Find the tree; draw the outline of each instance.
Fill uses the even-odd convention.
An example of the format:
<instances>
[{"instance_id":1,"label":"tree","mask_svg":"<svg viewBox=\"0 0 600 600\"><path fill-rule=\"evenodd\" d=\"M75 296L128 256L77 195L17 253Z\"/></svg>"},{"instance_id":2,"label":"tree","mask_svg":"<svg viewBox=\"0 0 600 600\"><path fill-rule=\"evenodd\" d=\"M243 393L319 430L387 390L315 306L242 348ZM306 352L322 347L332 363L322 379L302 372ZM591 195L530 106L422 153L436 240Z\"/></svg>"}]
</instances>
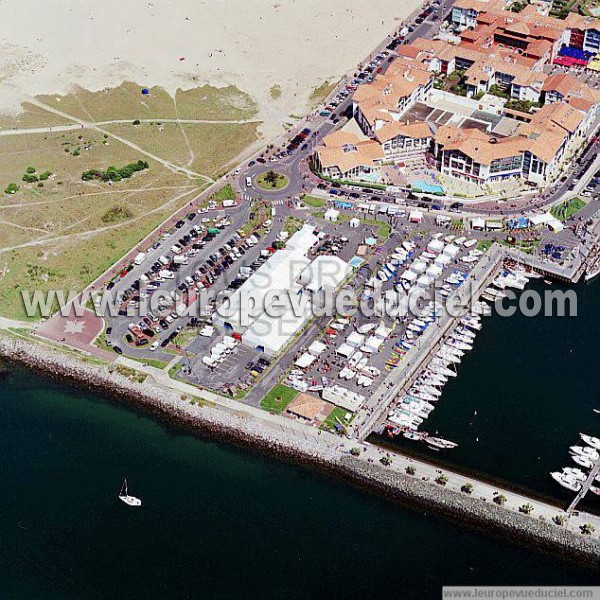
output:
<instances>
[{"instance_id":1,"label":"tree","mask_svg":"<svg viewBox=\"0 0 600 600\"><path fill-rule=\"evenodd\" d=\"M447 476L442 474L443 475L439 475L435 480L436 483L442 486L445 486L448 482L448 478Z\"/></svg>"},{"instance_id":2,"label":"tree","mask_svg":"<svg viewBox=\"0 0 600 600\"><path fill-rule=\"evenodd\" d=\"M494 497L493 502L499 505L500 506L504 506L505 503L506 505L507 499L504 495L498 495Z\"/></svg>"},{"instance_id":3,"label":"tree","mask_svg":"<svg viewBox=\"0 0 600 600\"><path fill-rule=\"evenodd\" d=\"M279 175L273 170L269 170L266 174L264 178L265 183L270 183L274 188L279 178Z\"/></svg>"},{"instance_id":4,"label":"tree","mask_svg":"<svg viewBox=\"0 0 600 600\"><path fill-rule=\"evenodd\" d=\"M533 512L534 508L531 504L527 503L522 505L519 508L519 512L520 512L527 515L531 514Z\"/></svg>"},{"instance_id":5,"label":"tree","mask_svg":"<svg viewBox=\"0 0 600 600\"><path fill-rule=\"evenodd\" d=\"M15 194L18 190L19 188L17 184L15 183L9 183L5 190L5 193L10 194Z\"/></svg>"},{"instance_id":6,"label":"tree","mask_svg":"<svg viewBox=\"0 0 600 600\"><path fill-rule=\"evenodd\" d=\"M590 535L595 532L595 528L592 524L586 523L580 527L580 532L581 530L582 535Z\"/></svg>"},{"instance_id":7,"label":"tree","mask_svg":"<svg viewBox=\"0 0 600 600\"><path fill-rule=\"evenodd\" d=\"M25 173L32 174L36 172L36 168L32 166L28 166Z\"/></svg>"},{"instance_id":8,"label":"tree","mask_svg":"<svg viewBox=\"0 0 600 600\"><path fill-rule=\"evenodd\" d=\"M552 520L555 524L561 526L565 524L566 518L564 515L560 515L560 514L553 517Z\"/></svg>"},{"instance_id":9,"label":"tree","mask_svg":"<svg viewBox=\"0 0 600 600\"><path fill-rule=\"evenodd\" d=\"M22 176L22 180L27 183L34 183L38 181L38 179L37 175L33 174L26 173Z\"/></svg>"},{"instance_id":10,"label":"tree","mask_svg":"<svg viewBox=\"0 0 600 600\"><path fill-rule=\"evenodd\" d=\"M356 447L354 447L350 450L350 454L355 457L360 456L360 448Z\"/></svg>"},{"instance_id":11,"label":"tree","mask_svg":"<svg viewBox=\"0 0 600 600\"><path fill-rule=\"evenodd\" d=\"M406 467L406 473L411 476L414 476L416 473L416 468L412 465L410 465Z\"/></svg>"},{"instance_id":12,"label":"tree","mask_svg":"<svg viewBox=\"0 0 600 600\"><path fill-rule=\"evenodd\" d=\"M473 490L473 484L468 482L460 487L462 492L467 494L471 494Z\"/></svg>"},{"instance_id":13,"label":"tree","mask_svg":"<svg viewBox=\"0 0 600 600\"><path fill-rule=\"evenodd\" d=\"M137 119L133 121L133 125L135 126L139 126L141 123L139 119Z\"/></svg>"},{"instance_id":14,"label":"tree","mask_svg":"<svg viewBox=\"0 0 600 600\"><path fill-rule=\"evenodd\" d=\"M392 464L392 460L389 455L385 455L387 456L383 456L380 460L381 464L385 466L389 466Z\"/></svg>"}]
</instances>

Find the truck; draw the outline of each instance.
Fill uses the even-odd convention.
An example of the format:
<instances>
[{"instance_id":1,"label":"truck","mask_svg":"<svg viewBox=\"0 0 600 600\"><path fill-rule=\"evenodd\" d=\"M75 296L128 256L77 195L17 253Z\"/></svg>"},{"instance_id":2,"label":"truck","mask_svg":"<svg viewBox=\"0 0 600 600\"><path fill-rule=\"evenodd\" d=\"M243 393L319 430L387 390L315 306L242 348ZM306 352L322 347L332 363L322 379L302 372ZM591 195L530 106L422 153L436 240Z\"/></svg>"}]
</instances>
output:
<instances>
[{"instance_id":1,"label":"truck","mask_svg":"<svg viewBox=\"0 0 600 600\"><path fill-rule=\"evenodd\" d=\"M230 199L225 199L227 200L223 200L222 204L224 208L232 207L235 206L235 201Z\"/></svg>"},{"instance_id":2,"label":"truck","mask_svg":"<svg viewBox=\"0 0 600 600\"><path fill-rule=\"evenodd\" d=\"M189 264L189 260L187 256L183 255L176 255L173 260L175 264L181 265L185 265Z\"/></svg>"}]
</instances>

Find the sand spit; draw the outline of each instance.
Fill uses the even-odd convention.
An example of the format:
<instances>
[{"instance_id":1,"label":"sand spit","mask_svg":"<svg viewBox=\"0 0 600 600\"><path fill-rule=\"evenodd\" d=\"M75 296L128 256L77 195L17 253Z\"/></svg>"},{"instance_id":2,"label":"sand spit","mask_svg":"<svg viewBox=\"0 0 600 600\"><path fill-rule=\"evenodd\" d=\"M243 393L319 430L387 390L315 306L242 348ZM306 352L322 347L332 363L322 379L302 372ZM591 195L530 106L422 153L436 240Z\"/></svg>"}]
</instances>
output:
<instances>
[{"instance_id":1,"label":"sand spit","mask_svg":"<svg viewBox=\"0 0 600 600\"><path fill-rule=\"evenodd\" d=\"M3 338L0 342L0 357L17 362L27 367L62 379L66 378L87 388L100 391L153 414L158 418L188 427L197 434L247 447L259 452L314 467L320 471L395 501L432 510L502 537L520 541L544 551L556 553L557 549L565 558L588 564L593 568L600 568L600 541L576 534L547 522L542 522L479 500L473 497L425 483L416 478L342 455L311 440L288 435L279 427L270 427L268 423L256 418L247 418L208 406L192 404L177 393L151 383L136 383L116 371L114 366L95 364L22 340Z\"/></svg>"},{"instance_id":2,"label":"sand spit","mask_svg":"<svg viewBox=\"0 0 600 600\"><path fill-rule=\"evenodd\" d=\"M270 2L263 0L127 0L90 0L86 2L40 2L36 0L5 0L2 4L3 34L0 40L0 111L16 111L26 95L66 93L76 84L93 91L116 86L127 80L150 86L162 86L171 93L206 83L218 86L233 84L249 94L261 106L261 117L267 121L282 123L289 115L305 113L310 92L323 81L337 79L363 59L375 46L422 2L418 0L329 0L282 0ZM275 84L281 88L281 96L274 99L270 90Z\"/></svg>"}]
</instances>

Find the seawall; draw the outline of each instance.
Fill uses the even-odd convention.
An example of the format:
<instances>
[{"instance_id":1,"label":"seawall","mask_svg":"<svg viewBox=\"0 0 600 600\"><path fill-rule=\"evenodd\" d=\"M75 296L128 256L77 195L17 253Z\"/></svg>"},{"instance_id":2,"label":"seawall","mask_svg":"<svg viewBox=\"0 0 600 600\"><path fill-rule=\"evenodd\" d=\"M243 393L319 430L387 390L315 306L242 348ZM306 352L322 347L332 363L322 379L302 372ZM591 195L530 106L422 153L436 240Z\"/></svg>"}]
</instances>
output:
<instances>
[{"instance_id":1,"label":"seawall","mask_svg":"<svg viewBox=\"0 0 600 600\"><path fill-rule=\"evenodd\" d=\"M111 365L102 365L82 360L28 341L2 338L0 342L0 356L34 370L62 379L67 379L90 390L100 391L152 414L162 420L185 426L197 434L221 441L231 442L267 455L310 466L362 489L408 505L430 509L474 527L488 531L510 541L519 540L542 550L585 563L596 568L600 567L600 540L577 534L557 525L507 510L492 503L427 482L400 472L390 470L378 464L368 463L326 448L310 439L293 438L281 431L268 427L261 421L226 412L206 405L194 404L176 392L152 383L137 383L120 373Z\"/></svg>"}]
</instances>

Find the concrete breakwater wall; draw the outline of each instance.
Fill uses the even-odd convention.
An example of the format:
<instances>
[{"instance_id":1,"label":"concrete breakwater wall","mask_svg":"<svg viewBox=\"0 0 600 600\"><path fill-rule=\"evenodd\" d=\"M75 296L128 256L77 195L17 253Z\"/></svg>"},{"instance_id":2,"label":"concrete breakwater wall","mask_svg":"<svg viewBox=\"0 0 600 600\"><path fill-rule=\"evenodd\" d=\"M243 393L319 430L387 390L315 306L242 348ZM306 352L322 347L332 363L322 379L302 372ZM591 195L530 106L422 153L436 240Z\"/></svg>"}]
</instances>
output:
<instances>
[{"instance_id":1,"label":"concrete breakwater wall","mask_svg":"<svg viewBox=\"0 0 600 600\"><path fill-rule=\"evenodd\" d=\"M547 551L558 551L562 554L600 568L600 541L570 532L559 526L506 510L491 503L432 484L402 473L391 471L380 465L365 462L324 447L315 440L294 438L268 426L257 418L248 418L203 405L193 404L178 393L152 383L136 383L110 366L85 362L77 358L29 342L3 339L0 343L0 356L30 368L61 379L68 379L89 389L102 391L167 421L184 426L199 434L218 440L232 442L270 456L276 456L292 462L308 465L351 484L395 501L428 508L477 527L486 529L511 540L516 538Z\"/></svg>"}]
</instances>

